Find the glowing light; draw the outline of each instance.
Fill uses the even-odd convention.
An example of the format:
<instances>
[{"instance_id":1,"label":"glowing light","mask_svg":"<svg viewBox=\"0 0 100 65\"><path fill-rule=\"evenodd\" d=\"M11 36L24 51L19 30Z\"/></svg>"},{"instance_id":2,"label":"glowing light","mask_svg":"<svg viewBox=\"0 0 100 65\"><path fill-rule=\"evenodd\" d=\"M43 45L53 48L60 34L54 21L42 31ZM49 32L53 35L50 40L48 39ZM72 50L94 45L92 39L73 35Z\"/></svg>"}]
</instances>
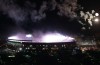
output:
<instances>
[{"instance_id":1,"label":"glowing light","mask_svg":"<svg viewBox=\"0 0 100 65\"><path fill-rule=\"evenodd\" d=\"M19 38L16 36L10 36L12 37L8 37L8 39L13 39L17 40Z\"/></svg>"},{"instance_id":2,"label":"glowing light","mask_svg":"<svg viewBox=\"0 0 100 65\"><path fill-rule=\"evenodd\" d=\"M59 34L60 33L56 33L52 34L53 33L45 35L42 39L42 42L47 42L45 43L54 42L70 42L75 39L73 38Z\"/></svg>"},{"instance_id":3,"label":"glowing light","mask_svg":"<svg viewBox=\"0 0 100 65\"><path fill-rule=\"evenodd\" d=\"M49 32L50 33L42 34L37 35L37 37L30 34L25 35L27 34L19 34L21 35L17 34L14 36L8 37L8 40L11 41L22 42L43 42L47 43L52 42L70 42L74 41L74 38L67 36L61 34L56 32L53 33ZM24 41L24 40L25 40L26 41ZM30 41L27 41L28 40ZM23 46L24 46L24 45L23 44ZM30 47L31 47L31 46L30 45ZM28 48L27 47L27 49L28 49Z\"/></svg>"},{"instance_id":4,"label":"glowing light","mask_svg":"<svg viewBox=\"0 0 100 65\"><path fill-rule=\"evenodd\" d=\"M27 38L31 38L33 36L31 34L27 34L26 36Z\"/></svg>"},{"instance_id":5,"label":"glowing light","mask_svg":"<svg viewBox=\"0 0 100 65\"><path fill-rule=\"evenodd\" d=\"M95 22L99 22L99 19L97 18L94 19Z\"/></svg>"},{"instance_id":6,"label":"glowing light","mask_svg":"<svg viewBox=\"0 0 100 65\"><path fill-rule=\"evenodd\" d=\"M83 27L82 26L82 30L85 30L87 28Z\"/></svg>"},{"instance_id":7,"label":"glowing light","mask_svg":"<svg viewBox=\"0 0 100 65\"><path fill-rule=\"evenodd\" d=\"M95 13L95 16L99 16L99 13Z\"/></svg>"},{"instance_id":8,"label":"glowing light","mask_svg":"<svg viewBox=\"0 0 100 65\"><path fill-rule=\"evenodd\" d=\"M20 52L22 49L23 48L19 48Z\"/></svg>"},{"instance_id":9,"label":"glowing light","mask_svg":"<svg viewBox=\"0 0 100 65\"><path fill-rule=\"evenodd\" d=\"M7 56L10 57L15 57L15 55L11 55L13 56Z\"/></svg>"}]
</instances>

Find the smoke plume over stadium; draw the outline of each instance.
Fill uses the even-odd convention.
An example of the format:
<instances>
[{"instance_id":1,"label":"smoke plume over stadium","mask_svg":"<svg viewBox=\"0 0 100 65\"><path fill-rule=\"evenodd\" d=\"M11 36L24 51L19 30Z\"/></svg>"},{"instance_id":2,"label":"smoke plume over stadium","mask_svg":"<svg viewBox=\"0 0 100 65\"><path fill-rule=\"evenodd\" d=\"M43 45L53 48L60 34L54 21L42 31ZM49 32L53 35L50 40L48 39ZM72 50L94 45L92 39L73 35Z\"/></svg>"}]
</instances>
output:
<instances>
[{"instance_id":1,"label":"smoke plume over stadium","mask_svg":"<svg viewBox=\"0 0 100 65\"><path fill-rule=\"evenodd\" d=\"M30 19L34 22L37 22L35 21L40 20L46 17L46 11L50 10L48 11L55 11L53 10L58 9L58 11L56 13L61 16L65 16L73 18L77 16L75 12L75 11L77 7L77 0L61 0L63 1L59 0L58 1L56 0L50 0L52 1L48 0L47 1L45 0L46 1L42 0L41 1L33 0L35 1L29 0L30 1L26 0L21 0L23 1L17 0L0 0L0 10L4 12L3 13L7 15L11 18L18 22L24 21Z\"/></svg>"},{"instance_id":2,"label":"smoke plume over stadium","mask_svg":"<svg viewBox=\"0 0 100 65\"><path fill-rule=\"evenodd\" d=\"M18 0L0 0L0 11L1 13L4 17L5 24L4 23L0 24L2 25L1 28L5 28L4 31L5 32L9 32L10 30L13 34L12 30L13 31L15 32L20 30L30 33L30 32L32 33L36 30L44 31L45 29L46 31L55 30L53 31L61 30L63 31L64 30L69 27L65 27L70 25L67 25L67 23L69 20L73 20L73 19L77 18L77 14L76 13L78 4L77 6L77 0L40 0L42 1L38 0L20 0L22 1ZM6 20L6 18L8 19L10 20ZM4 25L8 24L7 26Z\"/></svg>"}]
</instances>

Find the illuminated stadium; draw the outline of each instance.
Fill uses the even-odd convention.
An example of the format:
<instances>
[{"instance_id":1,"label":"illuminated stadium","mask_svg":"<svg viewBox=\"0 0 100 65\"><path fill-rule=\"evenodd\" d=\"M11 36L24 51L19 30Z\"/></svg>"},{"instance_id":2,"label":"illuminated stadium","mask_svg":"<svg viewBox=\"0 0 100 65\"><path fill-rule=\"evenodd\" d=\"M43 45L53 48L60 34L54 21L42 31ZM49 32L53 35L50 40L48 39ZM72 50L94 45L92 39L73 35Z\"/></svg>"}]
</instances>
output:
<instances>
[{"instance_id":1,"label":"illuminated stadium","mask_svg":"<svg viewBox=\"0 0 100 65\"><path fill-rule=\"evenodd\" d=\"M30 34L19 34L12 36L8 37L8 41L12 41L21 42L28 42L41 43L50 43L63 42L71 42L75 41L75 39L69 36L60 34L61 33L46 33L48 34L38 35L36 38L34 35Z\"/></svg>"},{"instance_id":2,"label":"illuminated stadium","mask_svg":"<svg viewBox=\"0 0 100 65\"><path fill-rule=\"evenodd\" d=\"M74 38L67 36L65 36L59 33L50 33L43 35L39 38L36 38L36 40L32 34L28 34L24 36L21 36L21 33L19 37L18 35L14 36L8 37L8 41L7 44L9 45L18 46L17 50L19 48L21 48L26 49L24 48L29 49L29 48L33 49L34 48L40 50L44 49L48 50L52 49L50 50L54 49L57 50L63 48L67 48L72 50L73 49L77 46ZM26 38L21 38L21 37L25 37Z\"/></svg>"}]
</instances>

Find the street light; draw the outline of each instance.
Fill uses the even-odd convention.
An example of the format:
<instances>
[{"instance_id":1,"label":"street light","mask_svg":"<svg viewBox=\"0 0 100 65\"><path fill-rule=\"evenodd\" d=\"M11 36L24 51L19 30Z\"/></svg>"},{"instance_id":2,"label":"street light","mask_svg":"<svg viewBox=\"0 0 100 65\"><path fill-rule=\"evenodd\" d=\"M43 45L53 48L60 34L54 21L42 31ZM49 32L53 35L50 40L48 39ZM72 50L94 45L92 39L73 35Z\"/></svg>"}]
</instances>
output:
<instances>
[{"instance_id":1,"label":"street light","mask_svg":"<svg viewBox=\"0 0 100 65\"><path fill-rule=\"evenodd\" d=\"M95 18L94 21L96 23L100 22L99 21L99 18Z\"/></svg>"},{"instance_id":2,"label":"street light","mask_svg":"<svg viewBox=\"0 0 100 65\"><path fill-rule=\"evenodd\" d=\"M94 23L98 23L100 21L99 16L95 16L93 19L93 21Z\"/></svg>"},{"instance_id":3,"label":"street light","mask_svg":"<svg viewBox=\"0 0 100 65\"><path fill-rule=\"evenodd\" d=\"M99 16L99 13L95 13L95 16Z\"/></svg>"}]
</instances>

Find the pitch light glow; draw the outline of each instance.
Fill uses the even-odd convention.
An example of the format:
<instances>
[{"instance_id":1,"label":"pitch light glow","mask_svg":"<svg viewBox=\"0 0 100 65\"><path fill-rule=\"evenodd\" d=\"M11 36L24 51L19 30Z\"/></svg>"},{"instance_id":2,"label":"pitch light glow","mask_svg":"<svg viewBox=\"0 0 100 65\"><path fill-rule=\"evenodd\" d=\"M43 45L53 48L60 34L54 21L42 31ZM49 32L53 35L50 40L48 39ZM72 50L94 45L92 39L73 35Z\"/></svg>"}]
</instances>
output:
<instances>
[{"instance_id":1,"label":"pitch light glow","mask_svg":"<svg viewBox=\"0 0 100 65\"><path fill-rule=\"evenodd\" d=\"M12 37L8 37L8 39L13 39L17 40L19 38L16 36L10 36Z\"/></svg>"},{"instance_id":2,"label":"pitch light glow","mask_svg":"<svg viewBox=\"0 0 100 65\"><path fill-rule=\"evenodd\" d=\"M27 34L26 36L27 38L31 38L33 36L31 34Z\"/></svg>"},{"instance_id":3,"label":"pitch light glow","mask_svg":"<svg viewBox=\"0 0 100 65\"><path fill-rule=\"evenodd\" d=\"M53 32L55 33L51 33L41 34L37 34L37 36L34 36L30 34L25 35L27 34L19 34L21 35L16 34L15 36L8 37L8 40L13 41L19 41L19 40L23 42L22 40L31 40L31 42L40 42L41 44L41 42L45 43L58 42L71 42L75 40L74 38L60 34L61 33Z\"/></svg>"},{"instance_id":4,"label":"pitch light glow","mask_svg":"<svg viewBox=\"0 0 100 65\"><path fill-rule=\"evenodd\" d=\"M48 42L70 42L74 40L74 38L73 38L59 34L60 33L56 33L52 34L53 33L49 34L46 34L44 37L43 35L42 42L50 43Z\"/></svg>"}]
</instances>

